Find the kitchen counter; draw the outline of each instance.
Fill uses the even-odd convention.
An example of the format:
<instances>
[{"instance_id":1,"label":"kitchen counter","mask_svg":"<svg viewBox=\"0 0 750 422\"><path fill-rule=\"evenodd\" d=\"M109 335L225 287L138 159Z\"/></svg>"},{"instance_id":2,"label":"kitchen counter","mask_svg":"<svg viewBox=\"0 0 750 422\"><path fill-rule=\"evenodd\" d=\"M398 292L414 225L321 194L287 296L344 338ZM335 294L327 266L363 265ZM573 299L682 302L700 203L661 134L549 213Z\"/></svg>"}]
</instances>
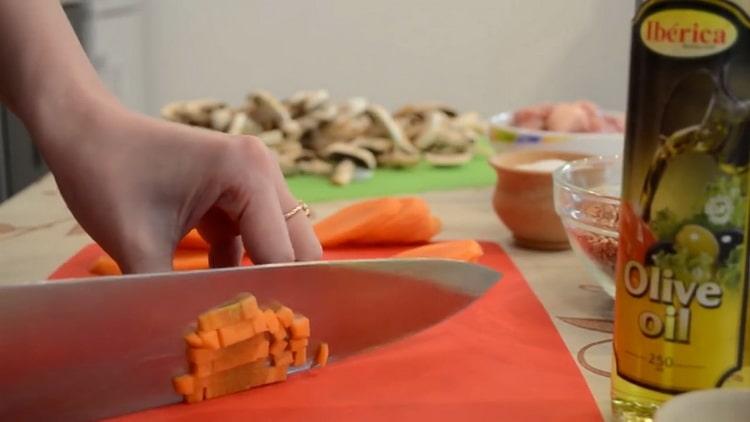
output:
<instances>
[{"instance_id":1,"label":"kitchen counter","mask_svg":"<svg viewBox=\"0 0 750 422\"><path fill-rule=\"evenodd\" d=\"M609 372L611 353L612 311L613 301L596 284L571 252L539 252L519 248L513 245L509 232L498 220L491 207L491 189L469 189L460 191L426 193L421 196L427 200L435 214L443 220L444 229L439 238L445 239L472 238L493 241L500 244L511 257L543 304L586 380L606 420L610 419L609 398ZM75 221L62 200L53 178L49 174L0 206L0 284L33 280L42 280L81 248L93 242ZM323 217L344 205L347 201L312 204L317 217Z\"/></svg>"}]
</instances>

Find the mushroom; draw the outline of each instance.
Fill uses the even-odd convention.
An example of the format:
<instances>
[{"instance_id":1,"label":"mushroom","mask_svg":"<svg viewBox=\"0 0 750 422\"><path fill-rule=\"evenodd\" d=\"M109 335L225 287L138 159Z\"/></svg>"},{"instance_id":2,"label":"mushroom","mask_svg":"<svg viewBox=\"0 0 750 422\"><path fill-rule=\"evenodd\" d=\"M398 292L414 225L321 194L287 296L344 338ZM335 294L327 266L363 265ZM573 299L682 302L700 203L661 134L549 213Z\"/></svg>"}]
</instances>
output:
<instances>
[{"instance_id":1,"label":"mushroom","mask_svg":"<svg viewBox=\"0 0 750 422\"><path fill-rule=\"evenodd\" d=\"M371 137L360 137L352 140L352 145L369 150L371 152L376 156L384 154L388 152L392 149L394 144L392 140L387 138Z\"/></svg>"},{"instance_id":2,"label":"mushroom","mask_svg":"<svg viewBox=\"0 0 750 422\"><path fill-rule=\"evenodd\" d=\"M333 170L333 166L332 164L317 157L315 153L309 150L304 150L300 156L296 160L296 166L299 171L304 174L319 175L321 176L326 175L330 175Z\"/></svg>"},{"instance_id":3,"label":"mushroom","mask_svg":"<svg viewBox=\"0 0 750 422\"><path fill-rule=\"evenodd\" d=\"M229 127L233 120L234 115L234 111L227 107L223 107L213 110L210 114L210 127L216 130L221 131L226 131Z\"/></svg>"},{"instance_id":4,"label":"mushroom","mask_svg":"<svg viewBox=\"0 0 750 422\"><path fill-rule=\"evenodd\" d=\"M254 120L266 130L270 130L275 128L279 128L284 124L292 120L289 113L282 103L266 91L259 91L249 96L248 100L253 108L249 115Z\"/></svg>"},{"instance_id":5,"label":"mushroom","mask_svg":"<svg viewBox=\"0 0 750 422\"><path fill-rule=\"evenodd\" d=\"M453 167L465 164L473 159L473 151L467 149L467 151L455 153L430 153L432 152L425 153L425 160L433 166L438 167Z\"/></svg>"},{"instance_id":6,"label":"mushroom","mask_svg":"<svg viewBox=\"0 0 750 422\"><path fill-rule=\"evenodd\" d=\"M211 122L211 112L216 109L226 107L225 103L221 101L213 99L196 99L184 103L182 111L189 121L190 124L206 127L209 127Z\"/></svg>"},{"instance_id":7,"label":"mushroom","mask_svg":"<svg viewBox=\"0 0 750 422\"><path fill-rule=\"evenodd\" d=\"M439 111L432 111L427 116L425 125L420 135L414 140L414 144L421 150L425 150L429 148L437 142L442 133L447 117L445 114Z\"/></svg>"},{"instance_id":8,"label":"mushroom","mask_svg":"<svg viewBox=\"0 0 750 422\"><path fill-rule=\"evenodd\" d=\"M262 132L263 128L248 116L243 110L234 114L232 121L227 129L227 133L235 135L247 134L252 135L256 135Z\"/></svg>"},{"instance_id":9,"label":"mushroom","mask_svg":"<svg viewBox=\"0 0 750 422\"><path fill-rule=\"evenodd\" d=\"M406 168L414 166L420 162L421 158L420 154L407 153L401 150L396 149L392 151L377 157L378 164L385 167L396 168Z\"/></svg>"},{"instance_id":10,"label":"mushroom","mask_svg":"<svg viewBox=\"0 0 750 422\"><path fill-rule=\"evenodd\" d=\"M375 156L368 150L349 144L341 142L330 144L322 153L323 158L336 163L330 180L337 185L346 185L350 183L354 177L356 168L359 167L371 170L376 167L377 163Z\"/></svg>"},{"instance_id":11,"label":"mushroom","mask_svg":"<svg viewBox=\"0 0 750 422\"><path fill-rule=\"evenodd\" d=\"M160 111L160 116L166 120L181 123L188 123L187 118L184 113L184 102L180 101L176 101L167 104L162 107Z\"/></svg>"},{"instance_id":12,"label":"mushroom","mask_svg":"<svg viewBox=\"0 0 750 422\"><path fill-rule=\"evenodd\" d=\"M396 148L400 148L406 152L413 153L417 152L416 148L407 140L400 126L395 121L388 111L384 107L377 105L370 105L367 109L366 113L373 119L374 133L384 133L388 138L393 140Z\"/></svg>"},{"instance_id":13,"label":"mushroom","mask_svg":"<svg viewBox=\"0 0 750 422\"><path fill-rule=\"evenodd\" d=\"M279 129L275 129L263 132L257 135L264 143L266 145L270 147L275 146L281 144L284 140L284 136L283 132Z\"/></svg>"},{"instance_id":14,"label":"mushroom","mask_svg":"<svg viewBox=\"0 0 750 422\"><path fill-rule=\"evenodd\" d=\"M397 118L399 117L417 115L425 115L433 111L440 111L450 117L455 117L458 113L454 108L445 104L434 102L426 102L424 103L415 103L406 105L394 112L393 116Z\"/></svg>"}]
</instances>

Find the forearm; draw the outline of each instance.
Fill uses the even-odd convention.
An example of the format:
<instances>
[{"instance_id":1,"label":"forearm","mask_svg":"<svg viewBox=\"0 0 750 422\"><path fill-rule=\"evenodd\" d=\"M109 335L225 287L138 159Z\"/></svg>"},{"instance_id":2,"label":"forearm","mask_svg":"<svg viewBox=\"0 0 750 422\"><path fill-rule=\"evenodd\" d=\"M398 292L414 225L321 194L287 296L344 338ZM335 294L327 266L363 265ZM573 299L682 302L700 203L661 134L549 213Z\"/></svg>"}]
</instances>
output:
<instances>
[{"instance_id":1,"label":"forearm","mask_svg":"<svg viewBox=\"0 0 750 422\"><path fill-rule=\"evenodd\" d=\"M47 144L61 137L47 136L53 125L56 131L74 130L75 120L67 117L74 114L83 115L96 108L116 104L116 100L108 93L86 56L67 19L58 0L0 0L0 91L0 100L22 119L35 136L35 141L42 150L50 148Z\"/></svg>"}]
</instances>

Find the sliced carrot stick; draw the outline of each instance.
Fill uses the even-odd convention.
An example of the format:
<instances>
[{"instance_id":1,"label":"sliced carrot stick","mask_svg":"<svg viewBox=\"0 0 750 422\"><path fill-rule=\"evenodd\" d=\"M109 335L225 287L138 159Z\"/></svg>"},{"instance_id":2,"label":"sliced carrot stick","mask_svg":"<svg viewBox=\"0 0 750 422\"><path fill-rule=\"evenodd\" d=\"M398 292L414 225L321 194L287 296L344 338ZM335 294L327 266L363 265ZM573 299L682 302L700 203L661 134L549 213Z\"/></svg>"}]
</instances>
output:
<instances>
[{"instance_id":1,"label":"sliced carrot stick","mask_svg":"<svg viewBox=\"0 0 750 422\"><path fill-rule=\"evenodd\" d=\"M202 349L188 348L187 353L187 357L189 362L199 364L203 364L210 363L214 357L214 351L209 349Z\"/></svg>"},{"instance_id":2,"label":"sliced carrot stick","mask_svg":"<svg viewBox=\"0 0 750 422\"><path fill-rule=\"evenodd\" d=\"M173 378L173 384L174 388L177 393L185 395L192 394L195 389L195 379L192 375L186 374Z\"/></svg>"},{"instance_id":3,"label":"sliced carrot stick","mask_svg":"<svg viewBox=\"0 0 750 422\"><path fill-rule=\"evenodd\" d=\"M306 338L310 336L310 323L309 319L303 316L299 315L295 315L290 328L291 339L297 339Z\"/></svg>"},{"instance_id":4,"label":"sliced carrot stick","mask_svg":"<svg viewBox=\"0 0 750 422\"><path fill-rule=\"evenodd\" d=\"M266 318L264 314L259 314L256 318L252 319L253 327L255 331L256 334L267 332L269 331L269 329Z\"/></svg>"},{"instance_id":5,"label":"sliced carrot stick","mask_svg":"<svg viewBox=\"0 0 750 422\"><path fill-rule=\"evenodd\" d=\"M285 366L276 366L269 368L268 376L266 380L266 384L278 382L285 381L287 377L288 366L284 365Z\"/></svg>"},{"instance_id":6,"label":"sliced carrot stick","mask_svg":"<svg viewBox=\"0 0 750 422\"><path fill-rule=\"evenodd\" d=\"M274 332L271 332L275 340L279 341L280 340L285 340L289 337L288 336L287 330L280 326L278 330Z\"/></svg>"},{"instance_id":7,"label":"sliced carrot stick","mask_svg":"<svg viewBox=\"0 0 750 422\"><path fill-rule=\"evenodd\" d=\"M246 319L251 319L257 317L260 312L260 308L258 307L257 300L254 296L250 295L246 295L239 300L239 304L242 310L243 317Z\"/></svg>"},{"instance_id":8,"label":"sliced carrot stick","mask_svg":"<svg viewBox=\"0 0 750 422\"><path fill-rule=\"evenodd\" d=\"M205 347L209 349L216 350L220 348L221 346L217 330L213 330L209 331L200 331L196 334L202 339L203 347Z\"/></svg>"},{"instance_id":9,"label":"sliced carrot stick","mask_svg":"<svg viewBox=\"0 0 750 422\"><path fill-rule=\"evenodd\" d=\"M456 241L451 241L435 243L407 250L395 255L396 258L415 258L419 257L428 258L438 258L458 260L469 262L477 262L483 254L481 246L475 240L460 240Z\"/></svg>"},{"instance_id":10,"label":"sliced carrot stick","mask_svg":"<svg viewBox=\"0 0 750 422\"><path fill-rule=\"evenodd\" d=\"M300 366L305 364L307 358L306 353L307 348L303 348L294 352L294 361L293 365L296 366Z\"/></svg>"},{"instance_id":11,"label":"sliced carrot stick","mask_svg":"<svg viewBox=\"0 0 750 422\"><path fill-rule=\"evenodd\" d=\"M274 340L269 350L269 354L273 356L277 356L286 351L288 344L288 342L284 340Z\"/></svg>"},{"instance_id":12,"label":"sliced carrot stick","mask_svg":"<svg viewBox=\"0 0 750 422\"><path fill-rule=\"evenodd\" d=\"M205 388L205 398L209 399L245 390L257 386L265 384L268 377L269 368L265 362L253 362L225 371L214 373L207 377L197 379L196 382L199 387Z\"/></svg>"},{"instance_id":13,"label":"sliced carrot stick","mask_svg":"<svg viewBox=\"0 0 750 422\"><path fill-rule=\"evenodd\" d=\"M284 328L289 328L291 325L294 318L294 314L292 310L285 306L280 306L276 311L276 315Z\"/></svg>"},{"instance_id":14,"label":"sliced carrot stick","mask_svg":"<svg viewBox=\"0 0 750 422\"><path fill-rule=\"evenodd\" d=\"M270 309L266 309L263 313L266 320L266 325L269 332L273 333L277 331L282 327L274 311Z\"/></svg>"},{"instance_id":15,"label":"sliced carrot stick","mask_svg":"<svg viewBox=\"0 0 750 422\"><path fill-rule=\"evenodd\" d=\"M329 356L330 351L328 343L321 343L316 353L315 362L316 366L325 367L327 363Z\"/></svg>"},{"instance_id":16,"label":"sliced carrot stick","mask_svg":"<svg viewBox=\"0 0 750 422\"><path fill-rule=\"evenodd\" d=\"M274 366L286 366L291 365L294 361L294 357L292 351L285 351L280 354L276 356L272 356L273 360Z\"/></svg>"},{"instance_id":17,"label":"sliced carrot stick","mask_svg":"<svg viewBox=\"0 0 750 422\"><path fill-rule=\"evenodd\" d=\"M315 232L323 247L332 247L339 246L370 233L387 222L401 210L402 206L401 202L394 198L380 198L358 202L342 209L315 224Z\"/></svg>"},{"instance_id":18,"label":"sliced carrot stick","mask_svg":"<svg viewBox=\"0 0 750 422\"><path fill-rule=\"evenodd\" d=\"M230 369L268 357L269 353L269 341L262 336L256 336L251 339L238 343L225 349L221 349L212 362L212 372L220 372Z\"/></svg>"},{"instance_id":19,"label":"sliced carrot stick","mask_svg":"<svg viewBox=\"0 0 750 422\"><path fill-rule=\"evenodd\" d=\"M196 229L193 229L188 232L186 236L181 239L177 246L178 249L188 249L207 250L209 249L209 245L198 232Z\"/></svg>"},{"instance_id":20,"label":"sliced carrot stick","mask_svg":"<svg viewBox=\"0 0 750 422\"><path fill-rule=\"evenodd\" d=\"M290 350L295 352L299 350L303 349L307 347L309 343L309 339L307 338L301 338L297 339L293 339L289 341L289 348Z\"/></svg>"},{"instance_id":21,"label":"sliced carrot stick","mask_svg":"<svg viewBox=\"0 0 750 422\"><path fill-rule=\"evenodd\" d=\"M205 398L205 388L200 388L199 390L192 394L186 395L184 397L186 403L195 403L203 401Z\"/></svg>"},{"instance_id":22,"label":"sliced carrot stick","mask_svg":"<svg viewBox=\"0 0 750 422\"><path fill-rule=\"evenodd\" d=\"M190 367L193 375L196 377L202 377L209 376L213 371L212 367L212 363L210 361L205 363L190 363Z\"/></svg>"},{"instance_id":23,"label":"sliced carrot stick","mask_svg":"<svg viewBox=\"0 0 750 422\"><path fill-rule=\"evenodd\" d=\"M242 307L240 303L235 302L209 310L198 316L198 326L201 331L209 331L236 324L240 322L244 319L244 315Z\"/></svg>"},{"instance_id":24,"label":"sliced carrot stick","mask_svg":"<svg viewBox=\"0 0 750 422\"><path fill-rule=\"evenodd\" d=\"M204 346L203 341L199 335L195 332L190 332L183 337L188 345L189 346L195 348L203 348Z\"/></svg>"},{"instance_id":25,"label":"sliced carrot stick","mask_svg":"<svg viewBox=\"0 0 750 422\"><path fill-rule=\"evenodd\" d=\"M246 340L256 335L254 320L246 320L239 323L218 329L219 340L222 347L226 347L244 340Z\"/></svg>"}]
</instances>

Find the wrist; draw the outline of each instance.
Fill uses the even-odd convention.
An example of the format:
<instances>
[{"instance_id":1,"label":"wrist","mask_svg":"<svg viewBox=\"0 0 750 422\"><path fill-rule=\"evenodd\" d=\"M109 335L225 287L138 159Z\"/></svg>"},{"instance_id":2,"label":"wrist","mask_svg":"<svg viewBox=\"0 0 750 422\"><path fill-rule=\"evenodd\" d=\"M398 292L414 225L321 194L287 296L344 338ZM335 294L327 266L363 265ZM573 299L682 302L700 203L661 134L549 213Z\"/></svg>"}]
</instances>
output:
<instances>
[{"instance_id":1,"label":"wrist","mask_svg":"<svg viewBox=\"0 0 750 422\"><path fill-rule=\"evenodd\" d=\"M32 94L20 100L17 107L19 116L24 122L31 135L34 142L45 157L47 161L61 153L83 147L82 143L92 139L87 132L99 126L118 110L123 108L116 99L103 89L77 89L60 87L42 94Z\"/></svg>"}]
</instances>

